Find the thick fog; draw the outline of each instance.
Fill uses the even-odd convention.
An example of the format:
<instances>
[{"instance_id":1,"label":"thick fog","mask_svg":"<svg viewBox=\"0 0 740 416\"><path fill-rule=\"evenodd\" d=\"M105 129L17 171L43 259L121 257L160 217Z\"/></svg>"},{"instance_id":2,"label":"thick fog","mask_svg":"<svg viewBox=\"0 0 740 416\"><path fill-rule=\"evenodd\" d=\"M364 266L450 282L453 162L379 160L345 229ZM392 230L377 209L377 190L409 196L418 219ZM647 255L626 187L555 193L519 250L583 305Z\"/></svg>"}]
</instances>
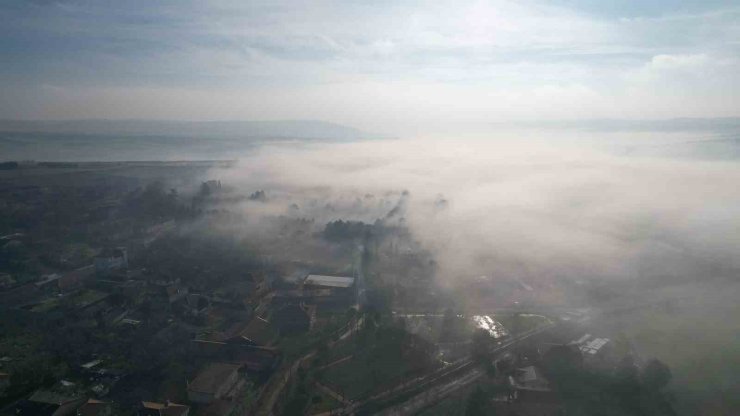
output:
<instances>
[{"instance_id":1,"label":"thick fog","mask_svg":"<svg viewBox=\"0 0 740 416\"><path fill-rule=\"evenodd\" d=\"M740 247L740 164L687 158L632 156L613 151L614 138L604 138L598 147L593 140L541 140L531 137L372 141L340 144L272 145L240 158L237 168L219 174L224 182L246 189L264 189L271 196L269 209L262 204L245 204L246 209L283 213L295 215L325 221L333 219L356 219L370 222L385 215L393 207L402 191L409 191L402 216L419 241L434 252L440 266L437 278L443 281L484 274L493 276L605 278L682 275L696 272L697 265L711 263L730 270L740 265L735 255ZM670 140L651 136L649 146ZM667 151L672 145L662 143Z\"/></svg>"},{"instance_id":2,"label":"thick fog","mask_svg":"<svg viewBox=\"0 0 740 416\"><path fill-rule=\"evenodd\" d=\"M434 279L443 287L459 287L480 276L511 281L512 277L527 282L554 305L587 307L599 314L597 326L613 336L626 336L643 357L659 357L672 367L675 391L688 414L699 408L723 408L722 400L735 394L738 367L736 363L740 286L737 281L740 259L740 164L732 157L736 144L708 142L695 147L696 137L679 134L626 132L622 134L531 132L520 135L499 134L494 137L372 141L336 144L286 144L266 146L251 154L242 156L236 168L212 173L228 184L250 191L264 188L267 203L248 202L241 205L250 223L259 224L261 216L278 214L315 219L316 230L332 219L375 221L393 211L395 221L403 220L417 240L432 253L438 265ZM717 151L729 145L730 152Z\"/></svg>"}]
</instances>

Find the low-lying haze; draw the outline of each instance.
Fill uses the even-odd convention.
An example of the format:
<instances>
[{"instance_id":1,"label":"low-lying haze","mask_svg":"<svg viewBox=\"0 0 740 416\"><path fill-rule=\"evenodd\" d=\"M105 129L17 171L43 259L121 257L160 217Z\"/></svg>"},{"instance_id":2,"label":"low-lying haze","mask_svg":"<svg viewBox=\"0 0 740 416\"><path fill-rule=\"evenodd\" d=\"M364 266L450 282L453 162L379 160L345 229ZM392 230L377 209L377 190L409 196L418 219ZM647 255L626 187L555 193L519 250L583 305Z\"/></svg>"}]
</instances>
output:
<instances>
[{"instance_id":1,"label":"low-lying haze","mask_svg":"<svg viewBox=\"0 0 740 416\"><path fill-rule=\"evenodd\" d=\"M327 189L359 206L375 206L385 192L410 191L405 216L414 233L440 256L440 279L451 279L479 274L511 274L528 276L615 277L681 274L697 259L722 263L730 267L739 266L733 255L740 247L737 230L740 226L740 193L735 185L740 182L740 168L735 162L615 155L594 146L497 137L489 140L475 139L403 140L333 144L266 146L240 159L238 167L222 176L226 183L272 192L290 190ZM335 214L338 218L372 221L384 213L349 209Z\"/></svg>"},{"instance_id":2,"label":"low-lying haze","mask_svg":"<svg viewBox=\"0 0 740 416\"><path fill-rule=\"evenodd\" d=\"M489 138L398 140L333 144L269 145L241 158L233 170L214 172L225 183L242 188L267 190L268 204L249 202L241 206L249 219L276 214L316 219L318 226L334 219L373 221L384 216L402 199L400 214L422 246L431 251L438 264L434 278L444 287L464 285L481 276L503 280L521 279L559 302L556 286L586 287L559 299L566 304L591 307L598 311L635 311L603 316L598 325L629 337L643 356L665 359L674 372L673 390L682 413L723 414L739 404L731 399L736 393L737 312L740 236L740 167L736 160L696 157L703 152L684 145L691 135L585 133L581 136L531 130L528 134L505 133Z\"/></svg>"}]
</instances>

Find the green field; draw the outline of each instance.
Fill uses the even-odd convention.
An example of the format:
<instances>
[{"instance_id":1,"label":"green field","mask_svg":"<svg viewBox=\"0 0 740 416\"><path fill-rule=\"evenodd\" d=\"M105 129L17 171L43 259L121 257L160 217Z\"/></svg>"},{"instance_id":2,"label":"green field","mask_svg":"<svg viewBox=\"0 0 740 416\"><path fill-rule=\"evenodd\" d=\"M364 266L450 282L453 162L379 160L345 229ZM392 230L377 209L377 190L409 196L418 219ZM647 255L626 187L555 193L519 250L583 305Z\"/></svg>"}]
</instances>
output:
<instances>
[{"instance_id":1,"label":"green field","mask_svg":"<svg viewBox=\"0 0 740 416\"><path fill-rule=\"evenodd\" d=\"M356 342L353 338L349 338L341 341L333 345L324 352L320 357L321 366L348 356L355 353L358 349Z\"/></svg>"},{"instance_id":2,"label":"green field","mask_svg":"<svg viewBox=\"0 0 740 416\"><path fill-rule=\"evenodd\" d=\"M437 403L424 409L416 415L420 416L463 416L466 412L466 406L468 397L475 388L475 384L473 385L467 386L453 393Z\"/></svg>"},{"instance_id":3,"label":"green field","mask_svg":"<svg viewBox=\"0 0 740 416\"><path fill-rule=\"evenodd\" d=\"M512 334L522 333L533 329L543 325L549 324L551 321L545 316L534 314L497 314L492 317L500 323Z\"/></svg>"},{"instance_id":4,"label":"green field","mask_svg":"<svg viewBox=\"0 0 740 416\"><path fill-rule=\"evenodd\" d=\"M56 308L60 305L60 299L58 298L50 297L39 303L34 305L30 310L37 313L43 313L48 312Z\"/></svg>"},{"instance_id":5,"label":"green field","mask_svg":"<svg viewBox=\"0 0 740 416\"><path fill-rule=\"evenodd\" d=\"M389 331L376 334L374 338L356 344L358 348L351 359L320 371L317 376L320 381L350 399L361 398L399 383L406 379L430 370L434 365L432 361L422 353L408 350L404 345L400 334ZM343 348L347 348L352 344L346 344ZM360 347L367 344L369 347ZM349 341L354 344L354 339Z\"/></svg>"},{"instance_id":6,"label":"green field","mask_svg":"<svg viewBox=\"0 0 740 416\"><path fill-rule=\"evenodd\" d=\"M339 407L342 404L327 394L325 394L318 390L314 390L311 394L311 402L306 412L307 415L311 415L326 412Z\"/></svg>"},{"instance_id":7,"label":"green field","mask_svg":"<svg viewBox=\"0 0 740 416\"><path fill-rule=\"evenodd\" d=\"M398 354L389 352L377 357L372 357L366 353L325 370L322 379L333 389L351 399L356 399L368 395L382 386L398 383L406 376L413 374L413 368Z\"/></svg>"},{"instance_id":8,"label":"green field","mask_svg":"<svg viewBox=\"0 0 740 416\"><path fill-rule=\"evenodd\" d=\"M632 341L643 359L658 358L669 366L674 377L669 387L676 400L675 410L681 415L722 415L733 414L731 410L740 408L740 329L740 304L736 300L740 292L740 284L726 285L721 290L695 284L661 289L660 294L676 298L675 294L692 293L691 297L680 298L669 308L657 307L640 309L622 315L605 318L599 323L623 334Z\"/></svg>"}]
</instances>

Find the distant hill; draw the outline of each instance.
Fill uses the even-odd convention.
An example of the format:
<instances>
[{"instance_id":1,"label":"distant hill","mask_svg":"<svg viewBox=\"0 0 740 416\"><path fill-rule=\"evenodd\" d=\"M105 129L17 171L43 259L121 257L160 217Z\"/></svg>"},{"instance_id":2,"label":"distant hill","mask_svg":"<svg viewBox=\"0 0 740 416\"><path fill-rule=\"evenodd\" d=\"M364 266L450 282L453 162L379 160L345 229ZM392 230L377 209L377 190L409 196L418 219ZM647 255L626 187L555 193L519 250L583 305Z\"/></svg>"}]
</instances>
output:
<instances>
[{"instance_id":1,"label":"distant hill","mask_svg":"<svg viewBox=\"0 0 740 416\"><path fill-rule=\"evenodd\" d=\"M11 133L39 133L68 135L73 134L104 136L163 136L197 138L271 138L294 139L355 140L379 137L354 128L328 122L308 120L263 121L182 121L160 120L112 120L98 119L95 120L0 120L0 132Z\"/></svg>"},{"instance_id":2,"label":"distant hill","mask_svg":"<svg viewBox=\"0 0 740 416\"><path fill-rule=\"evenodd\" d=\"M558 137L569 137L568 132L579 133L577 143L596 146L620 155L692 159L734 161L740 160L740 117L726 117L724 118L682 118L660 119L595 119L571 120L527 121L492 123L493 128L517 128L541 130L545 132L559 132ZM635 140L630 139L633 132Z\"/></svg>"},{"instance_id":3,"label":"distant hill","mask_svg":"<svg viewBox=\"0 0 740 416\"><path fill-rule=\"evenodd\" d=\"M497 127L521 127L530 128L586 130L591 131L618 131L629 132L633 131L646 132L700 132L704 131L734 133L740 131L740 117L726 117L724 118L680 118L658 119L595 119L573 120L527 121L492 123Z\"/></svg>"},{"instance_id":4,"label":"distant hill","mask_svg":"<svg viewBox=\"0 0 740 416\"><path fill-rule=\"evenodd\" d=\"M380 138L380 136L368 134L354 128L321 121L211 121L203 122L146 120L94 120L28 121L0 120L0 160L85 161L187 160L218 159L233 159L253 151L257 147L266 143L285 141L308 142L342 142Z\"/></svg>"}]
</instances>

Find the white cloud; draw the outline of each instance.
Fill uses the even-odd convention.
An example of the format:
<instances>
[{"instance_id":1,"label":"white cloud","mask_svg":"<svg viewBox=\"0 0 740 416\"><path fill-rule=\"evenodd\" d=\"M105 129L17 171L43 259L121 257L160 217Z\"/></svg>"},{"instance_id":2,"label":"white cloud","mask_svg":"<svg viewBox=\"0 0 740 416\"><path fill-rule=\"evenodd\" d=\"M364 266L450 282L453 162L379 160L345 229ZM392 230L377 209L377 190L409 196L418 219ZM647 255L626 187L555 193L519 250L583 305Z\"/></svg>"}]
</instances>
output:
<instances>
[{"instance_id":1,"label":"white cloud","mask_svg":"<svg viewBox=\"0 0 740 416\"><path fill-rule=\"evenodd\" d=\"M664 71L665 70L695 70L704 66L710 63L707 55L702 53L703 54L694 54L674 55L664 54L653 56L649 64L650 70Z\"/></svg>"},{"instance_id":2,"label":"white cloud","mask_svg":"<svg viewBox=\"0 0 740 416\"><path fill-rule=\"evenodd\" d=\"M670 9L655 17L623 18L589 14L582 11L533 1L518 2L501 0L492 2L313 3L272 2L264 3L216 2L177 7L165 5L114 9L76 5L56 14L34 14L15 20L15 31L45 34L51 39L70 39L70 53L29 55L29 70L12 75L3 87L26 96L12 100L4 93L2 116L50 117L52 113L80 117L146 114L150 117L201 118L317 118L351 123L377 131L416 130L421 123L435 124L442 120L483 122L504 118L546 118L714 116L740 115L731 97L737 95L739 66L736 57L740 10L729 8L673 15ZM34 86L44 84L63 86L79 104L70 109L61 95L45 96ZM43 106L31 105L33 100L47 100ZM14 84L18 79L26 79L27 85ZM182 102L202 97L204 101ZM140 105L127 107L134 100Z\"/></svg>"}]
</instances>

